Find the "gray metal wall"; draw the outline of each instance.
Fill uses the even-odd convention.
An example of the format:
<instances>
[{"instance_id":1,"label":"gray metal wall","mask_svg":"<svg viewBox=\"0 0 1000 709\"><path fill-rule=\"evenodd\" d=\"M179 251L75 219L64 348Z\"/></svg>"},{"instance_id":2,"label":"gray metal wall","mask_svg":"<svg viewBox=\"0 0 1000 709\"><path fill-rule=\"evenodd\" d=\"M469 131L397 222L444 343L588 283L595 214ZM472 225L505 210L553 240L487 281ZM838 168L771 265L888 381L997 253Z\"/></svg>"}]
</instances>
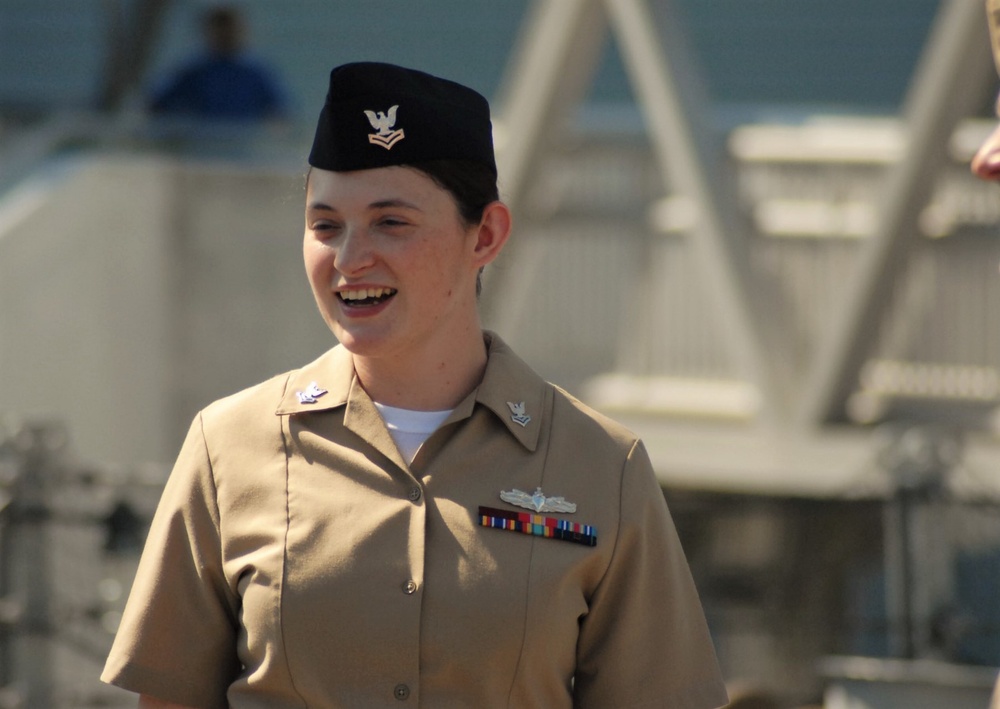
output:
<instances>
[{"instance_id":1,"label":"gray metal wall","mask_svg":"<svg viewBox=\"0 0 1000 709\"><path fill-rule=\"evenodd\" d=\"M9 225L0 240L0 410L31 420L59 419L66 422L83 459L128 465L172 459L191 416L209 401L306 362L334 343L312 301L301 263L302 177L298 172L237 169L220 164L178 164L169 158L109 156L66 163L57 175L38 177L0 203L0 221L6 217Z\"/></svg>"}]
</instances>

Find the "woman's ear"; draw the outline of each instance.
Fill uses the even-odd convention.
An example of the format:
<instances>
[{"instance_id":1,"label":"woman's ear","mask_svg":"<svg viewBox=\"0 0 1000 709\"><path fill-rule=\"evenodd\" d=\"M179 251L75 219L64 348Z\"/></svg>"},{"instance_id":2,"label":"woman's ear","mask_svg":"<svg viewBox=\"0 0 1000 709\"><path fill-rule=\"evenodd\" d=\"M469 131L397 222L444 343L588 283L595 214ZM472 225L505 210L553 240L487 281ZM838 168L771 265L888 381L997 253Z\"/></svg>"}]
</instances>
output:
<instances>
[{"instance_id":1,"label":"woman's ear","mask_svg":"<svg viewBox=\"0 0 1000 709\"><path fill-rule=\"evenodd\" d=\"M503 202L495 201L485 207L477 231L474 258L476 266L481 268L491 262L499 255L509 236L512 226L512 216L510 210Z\"/></svg>"}]
</instances>

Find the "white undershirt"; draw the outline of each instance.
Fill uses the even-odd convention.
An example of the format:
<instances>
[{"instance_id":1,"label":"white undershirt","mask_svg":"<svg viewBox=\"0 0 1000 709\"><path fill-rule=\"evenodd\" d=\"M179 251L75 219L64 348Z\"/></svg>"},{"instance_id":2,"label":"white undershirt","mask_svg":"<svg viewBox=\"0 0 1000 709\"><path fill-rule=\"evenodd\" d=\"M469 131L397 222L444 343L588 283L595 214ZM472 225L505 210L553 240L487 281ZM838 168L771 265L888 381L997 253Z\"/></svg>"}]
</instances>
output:
<instances>
[{"instance_id":1,"label":"white undershirt","mask_svg":"<svg viewBox=\"0 0 1000 709\"><path fill-rule=\"evenodd\" d=\"M390 434L403 456L408 463L412 461L420 447L426 440L444 421L451 414L453 410L435 411L419 411L397 408L374 402L385 423Z\"/></svg>"}]
</instances>

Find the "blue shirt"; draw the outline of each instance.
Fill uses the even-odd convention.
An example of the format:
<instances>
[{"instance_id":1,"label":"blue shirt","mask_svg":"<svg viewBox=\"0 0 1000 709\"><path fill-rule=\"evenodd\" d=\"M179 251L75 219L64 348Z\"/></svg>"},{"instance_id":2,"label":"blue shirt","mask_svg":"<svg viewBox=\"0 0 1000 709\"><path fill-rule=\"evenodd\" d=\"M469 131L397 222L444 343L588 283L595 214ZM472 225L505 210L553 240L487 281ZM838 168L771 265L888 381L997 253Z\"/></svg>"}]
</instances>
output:
<instances>
[{"instance_id":1,"label":"blue shirt","mask_svg":"<svg viewBox=\"0 0 1000 709\"><path fill-rule=\"evenodd\" d=\"M282 115L286 109L284 96L273 76L262 64L249 58L209 55L185 66L165 85L153 93L150 108L154 113L190 116L219 120L244 121L259 120Z\"/></svg>"}]
</instances>

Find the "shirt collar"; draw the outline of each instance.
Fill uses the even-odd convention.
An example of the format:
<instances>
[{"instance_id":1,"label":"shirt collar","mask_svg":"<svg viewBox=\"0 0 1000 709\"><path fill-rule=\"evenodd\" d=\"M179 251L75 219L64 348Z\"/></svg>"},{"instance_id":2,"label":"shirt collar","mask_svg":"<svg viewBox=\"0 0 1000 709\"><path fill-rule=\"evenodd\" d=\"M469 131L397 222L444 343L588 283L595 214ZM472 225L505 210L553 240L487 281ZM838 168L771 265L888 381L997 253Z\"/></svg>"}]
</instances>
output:
<instances>
[{"instance_id":1,"label":"shirt collar","mask_svg":"<svg viewBox=\"0 0 1000 709\"><path fill-rule=\"evenodd\" d=\"M476 404L480 404L494 414L514 437L528 450L533 451L537 448L549 386L495 333L484 331L488 354L487 366L481 384L456 407L447 421L455 421L471 416ZM342 345L338 345L313 362L290 375L284 394L276 410L276 415L289 415L333 409L347 404L352 399L352 388L356 379L350 354ZM353 398L357 398L359 391L354 391Z\"/></svg>"},{"instance_id":2,"label":"shirt collar","mask_svg":"<svg viewBox=\"0 0 1000 709\"><path fill-rule=\"evenodd\" d=\"M338 345L311 363L290 374L283 396L276 410L276 415L293 415L299 413L326 410L343 406L348 402L354 377L353 363L349 352L342 345ZM308 393L314 384L322 394L315 392Z\"/></svg>"},{"instance_id":3,"label":"shirt collar","mask_svg":"<svg viewBox=\"0 0 1000 709\"><path fill-rule=\"evenodd\" d=\"M488 409L499 418L513 436L528 450L534 451L538 444L549 385L537 374L496 334L486 330L484 334L488 350L488 361L482 382L473 394L475 401Z\"/></svg>"}]
</instances>

